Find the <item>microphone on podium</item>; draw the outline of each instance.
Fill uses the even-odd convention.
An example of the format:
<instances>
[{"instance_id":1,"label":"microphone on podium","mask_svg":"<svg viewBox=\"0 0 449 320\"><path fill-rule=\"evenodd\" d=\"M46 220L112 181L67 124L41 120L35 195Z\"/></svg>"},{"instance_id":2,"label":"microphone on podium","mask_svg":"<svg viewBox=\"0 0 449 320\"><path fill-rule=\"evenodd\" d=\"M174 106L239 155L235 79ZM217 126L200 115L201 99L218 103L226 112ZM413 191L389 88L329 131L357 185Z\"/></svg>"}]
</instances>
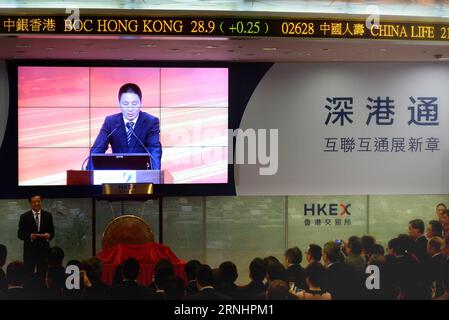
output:
<instances>
[{"instance_id":1,"label":"microphone on podium","mask_svg":"<svg viewBox=\"0 0 449 320\"><path fill-rule=\"evenodd\" d=\"M150 170L153 170L152 160L152 156L148 149L146 147L141 140L134 132L135 131L131 129L131 132L141 145L148 154L149 155L150 165Z\"/></svg>"},{"instance_id":2,"label":"microphone on podium","mask_svg":"<svg viewBox=\"0 0 449 320\"><path fill-rule=\"evenodd\" d=\"M101 141L100 145L107 141L112 134L121 126L117 125L103 140L104 141ZM84 166L86 162L91 156L91 153L93 152L89 152L89 154L84 160L81 167L81 170L86 170L86 168Z\"/></svg>"}]
</instances>

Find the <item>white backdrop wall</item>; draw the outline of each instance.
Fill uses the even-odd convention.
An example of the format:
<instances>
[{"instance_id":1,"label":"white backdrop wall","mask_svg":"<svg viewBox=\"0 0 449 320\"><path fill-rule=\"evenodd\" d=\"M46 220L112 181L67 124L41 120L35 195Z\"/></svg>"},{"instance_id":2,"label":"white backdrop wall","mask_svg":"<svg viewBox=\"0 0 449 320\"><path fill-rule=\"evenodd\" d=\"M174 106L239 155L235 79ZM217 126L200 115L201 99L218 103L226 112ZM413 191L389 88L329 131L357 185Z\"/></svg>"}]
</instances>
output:
<instances>
[{"instance_id":1,"label":"white backdrop wall","mask_svg":"<svg viewBox=\"0 0 449 320\"><path fill-rule=\"evenodd\" d=\"M344 195L381 194L449 194L449 91L449 65L437 63L326 63L286 64L274 64L261 81L250 99L240 125L241 129L279 129L279 168L274 176L259 176L259 165L235 165L237 195ZM340 120L333 122L337 115L332 114L329 123L325 124L329 112L338 112L327 98L331 99L335 97L349 97L353 99L352 109L347 109L351 123L345 118L342 126ZM417 120L418 105L422 97L434 97L438 114L429 118L425 126L423 121L409 124L413 113ZM376 124L376 116L367 124L370 112L374 111L374 103L367 98L378 99L391 99L393 114L387 115ZM343 151L341 141L354 138L354 149ZM369 139L371 151L365 151L361 138ZM416 143L410 139L420 139L421 150L409 148ZM393 142L397 145L403 143L403 151L393 147ZM325 148L330 140L336 148ZM383 143L378 141L388 141L384 149L375 147L381 147ZM436 142L436 151L429 138ZM383 124L392 121L390 125ZM417 102L413 103L411 97Z\"/></svg>"}]
</instances>

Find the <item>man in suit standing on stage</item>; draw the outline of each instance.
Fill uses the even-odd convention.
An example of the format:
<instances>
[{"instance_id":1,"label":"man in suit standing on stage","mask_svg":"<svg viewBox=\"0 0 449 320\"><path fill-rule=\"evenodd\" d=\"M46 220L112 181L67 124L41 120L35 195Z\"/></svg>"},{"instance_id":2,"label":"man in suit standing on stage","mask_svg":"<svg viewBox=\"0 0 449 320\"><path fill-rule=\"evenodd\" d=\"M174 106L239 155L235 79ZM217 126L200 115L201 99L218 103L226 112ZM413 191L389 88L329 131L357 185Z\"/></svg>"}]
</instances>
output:
<instances>
[{"instance_id":1,"label":"man in suit standing on stage","mask_svg":"<svg viewBox=\"0 0 449 320\"><path fill-rule=\"evenodd\" d=\"M126 83L119 89L118 100L121 112L106 117L101 129L91 149L91 153L105 153L110 144L113 153L148 153L151 159L151 170L160 170L162 151L160 141L160 123L158 118L140 110L142 103L142 93L139 87L133 83ZM87 168L92 169L92 165L90 163Z\"/></svg>"},{"instance_id":2,"label":"man in suit standing on stage","mask_svg":"<svg viewBox=\"0 0 449 320\"><path fill-rule=\"evenodd\" d=\"M55 232L52 216L49 212L42 210L42 198L40 194L34 194L28 199L31 209L20 216L18 232L18 238L24 241L23 259L27 273L31 274L35 272L35 269L40 276L44 277L47 267L47 258L49 250L49 242L53 239Z\"/></svg>"}]
</instances>

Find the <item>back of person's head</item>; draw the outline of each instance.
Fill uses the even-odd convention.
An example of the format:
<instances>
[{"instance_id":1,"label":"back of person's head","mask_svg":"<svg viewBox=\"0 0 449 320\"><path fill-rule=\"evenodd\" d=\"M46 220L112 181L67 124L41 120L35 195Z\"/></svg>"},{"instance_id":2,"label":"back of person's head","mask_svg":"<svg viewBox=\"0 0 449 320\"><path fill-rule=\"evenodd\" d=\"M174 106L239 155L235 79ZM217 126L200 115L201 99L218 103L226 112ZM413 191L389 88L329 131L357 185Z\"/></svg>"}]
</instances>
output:
<instances>
[{"instance_id":1,"label":"back of person's head","mask_svg":"<svg viewBox=\"0 0 449 320\"><path fill-rule=\"evenodd\" d=\"M180 300L184 298L185 294L185 289L184 282L180 277L174 276L170 276L167 280L164 291L164 296L166 300Z\"/></svg>"},{"instance_id":2,"label":"back of person's head","mask_svg":"<svg viewBox=\"0 0 449 320\"><path fill-rule=\"evenodd\" d=\"M323 255L328 262L328 263L332 263L341 262L342 256L341 247L337 243L330 241L324 245L323 254Z\"/></svg>"},{"instance_id":3,"label":"back of person's head","mask_svg":"<svg viewBox=\"0 0 449 320\"><path fill-rule=\"evenodd\" d=\"M406 243L404 238L397 237L392 239L388 242L388 248L393 251L395 255L405 255L407 251L407 243Z\"/></svg>"},{"instance_id":4,"label":"back of person's head","mask_svg":"<svg viewBox=\"0 0 449 320\"><path fill-rule=\"evenodd\" d=\"M66 275L64 271L64 268L56 267L50 267L47 269L46 276L46 287L48 288L55 289L60 291L61 290L65 287L65 283Z\"/></svg>"},{"instance_id":5,"label":"back of person's head","mask_svg":"<svg viewBox=\"0 0 449 320\"><path fill-rule=\"evenodd\" d=\"M325 268L319 263L315 262L310 264L306 267L305 272L306 277L312 286L321 287L322 285L323 280L325 272Z\"/></svg>"},{"instance_id":6,"label":"back of person's head","mask_svg":"<svg viewBox=\"0 0 449 320\"><path fill-rule=\"evenodd\" d=\"M443 239L437 236L433 237L428 241L428 246L431 251L433 254L441 252L440 251L441 245L443 241Z\"/></svg>"},{"instance_id":7,"label":"back of person's head","mask_svg":"<svg viewBox=\"0 0 449 320\"><path fill-rule=\"evenodd\" d=\"M139 263L136 259L131 257L126 260L123 265L122 272L124 280L136 280L138 276L140 271L140 267Z\"/></svg>"},{"instance_id":8,"label":"back of person's head","mask_svg":"<svg viewBox=\"0 0 449 320\"><path fill-rule=\"evenodd\" d=\"M224 261L226 262L221 263L219 267L221 274L222 281L227 285L232 284L237 280L238 276L237 268L235 264L233 262L229 261Z\"/></svg>"},{"instance_id":9,"label":"back of person's head","mask_svg":"<svg viewBox=\"0 0 449 320\"><path fill-rule=\"evenodd\" d=\"M0 245L0 268L1 268L5 265L7 256L7 249L5 245L1 244Z\"/></svg>"},{"instance_id":10,"label":"back of person's head","mask_svg":"<svg viewBox=\"0 0 449 320\"><path fill-rule=\"evenodd\" d=\"M379 267L380 268L384 267L385 266L387 261L385 256L380 254L373 253L370 258L368 264L370 265L374 265Z\"/></svg>"},{"instance_id":11,"label":"back of person's head","mask_svg":"<svg viewBox=\"0 0 449 320\"><path fill-rule=\"evenodd\" d=\"M373 246L376 242L375 238L373 236L369 235L365 235L361 237L362 247L363 252L364 250L365 255L371 255Z\"/></svg>"},{"instance_id":12,"label":"back of person's head","mask_svg":"<svg viewBox=\"0 0 449 320\"><path fill-rule=\"evenodd\" d=\"M443 230L443 226L442 225L439 221L435 220L432 220L428 222L431 227L433 234L436 236L442 237Z\"/></svg>"},{"instance_id":13,"label":"back of person's head","mask_svg":"<svg viewBox=\"0 0 449 320\"><path fill-rule=\"evenodd\" d=\"M66 265L66 267L71 266L78 266L78 268L81 262L79 260L73 259L71 260L69 260Z\"/></svg>"},{"instance_id":14,"label":"back of person's head","mask_svg":"<svg viewBox=\"0 0 449 320\"><path fill-rule=\"evenodd\" d=\"M318 262L321 260L322 256L322 249L319 245L315 244L310 244L308 250L308 254L313 260L314 261Z\"/></svg>"},{"instance_id":15,"label":"back of person's head","mask_svg":"<svg viewBox=\"0 0 449 320\"><path fill-rule=\"evenodd\" d=\"M187 262L184 269L186 274L187 279L188 281L195 280L196 276L196 274L198 267L202 264L197 260L191 260Z\"/></svg>"},{"instance_id":16,"label":"back of person's head","mask_svg":"<svg viewBox=\"0 0 449 320\"><path fill-rule=\"evenodd\" d=\"M121 96L125 93L133 93L139 96L139 99L142 100L142 93L140 87L133 83L127 83L123 85L122 85L120 89L119 88L118 99L120 102Z\"/></svg>"},{"instance_id":17,"label":"back of person's head","mask_svg":"<svg viewBox=\"0 0 449 320\"><path fill-rule=\"evenodd\" d=\"M280 280L285 281L287 280L287 276L285 267L279 262L271 262L267 267L267 278L270 282L276 280Z\"/></svg>"},{"instance_id":18,"label":"back of person's head","mask_svg":"<svg viewBox=\"0 0 449 320\"><path fill-rule=\"evenodd\" d=\"M250 277L256 282L263 282L267 272L267 266L263 260L262 258L256 257L251 262L249 266L250 273Z\"/></svg>"},{"instance_id":19,"label":"back of person's head","mask_svg":"<svg viewBox=\"0 0 449 320\"><path fill-rule=\"evenodd\" d=\"M48 265L51 266L62 266L65 254L64 253L63 249L62 249L59 247L51 247L48 256Z\"/></svg>"},{"instance_id":20,"label":"back of person's head","mask_svg":"<svg viewBox=\"0 0 449 320\"><path fill-rule=\"evenodd\" d=\"M121 285L123 281L123 263L122 263L118 265L117 265L114 272L113 279L113 284L112 282L113 287L116 287Z\"/></svg>"},{"instance_id":21,"label":"back of person's head","mask_svg":"<svg viewBox=\"0 0 449 320\"><path fill-rule=\"evenodd\" d=\"M274 280L274 281L269 282L266 296L267 300L287 300L289 297L289 289L286 281L280 280Z\"/></svg>"},{"instance_id":22,"label":"back of person's head","mask_svg":"<svg viewBox=\"0 0 449 320\"><path fill-rule=\"evenodd\" d=\"M163 290L169 277L174 276L175 274L174 267L171 261L167 259L163 259L159 260L155 267L154 272L154 281L158 289L159 289Z\"/></svg>"},{"instance_id":23,"label":"back of person's head","mask_svg":"<svg viewBox=\"0 0 449 320\"><path fill-rule=\"evenodd\" d=\"M397 238L399 239L401 247L405 250L404 254L409 254L410 252L410 250L414 244L414 240L410 238L407 234L399 234Z\"/></svg>"},{"instance_id":24,"label":"back of person's head","mask_svg":"<svg viewBox=\"0 0 449 320\"><path fill-rule=\"evenodd\" d=\"M383 255L385 254L385 250L383 246L380 244L376 243L372 248L371 254L373 255L375 254L379 255Z\"/></svg>"},{"instance_id":25,"label":"back of person's head","mask_svg":"<svg viewBox=\"0 0 449 320\"><path fill-rule=\"evenodd\" d=\"M447 293L449 293L449 269L446 268L443 273L443 285L446 292Z\"/></svg>"},{"instance_id":26,"label":"back of person's head","mask_svg":"<svg viewBox=\"0 0 449 320\"><path fill-rule=\"evenodd\" d=\"M417 230L420 234L423 234L424 232L425 226L423 220L419 219L413 219L415 220L411 220L409 223L410 228Z\"/></svg>"},{"instance_id":27,"label":"back of person's head","mask_svg":"<svg viewBox=\"0 0 449 320\"><path fill-rule=\"evenodd\" d=\"M26 274L26 270L23 262L19 261L14 261L10 263L9 263L7 267L6 273L8 285L13 286L23 286L25 280Z\"/></svg>"},{"instance_id":28,"label":"back of person's head","mask_svg":"<svg viewBox=\"0 0 449 320\"><path fill-rule=\"evenodd\" d=\"M90 266L91 272L88 276L91 281L92 282L96 283L101 282L101 280L103 269L103 262L100 258L92 257L87 260L87 262Z\"/></svg>"},{"instance_id":29,"label":"back of person's head","mask_svg":"<svg viewBox=\"0 0 449 320\"><path fill-rule=\"evenodd\" d=\"M351 236L348 240L348 247L351 251L352 254L356 255L360 255L362 252L362 242L360 238L356 236Z\"/></svg>"},{"instance_id":30,"label":"back of person's head","mask_svg":"<svg viewBox=\"0 0 449 320\"><path fill-rule=\"evenodd\" d=\"M201 286L202 287L209 286L213 286L213 282L214 282L212 270L210 266L205 264L203 264L198 268L196 277L197 281L197 284Z\"/></svg>"},{"instance_id":31,"label":"back of person's head","mask_svg":"<svg viewBox=\"0 0 449 320\"><path fill-rule=\"evenodd\" d=\"M271 263L273 262L277 262L281 263L280 262L276 257L272 256L268 256L263 259L265 263L267 266Z\"/></svg>"},{"instance_id":32,"label":"back of person's head","mask_svg":"<svg viewBox=\"0 0 449 320\"><path fill-rule=\"evenodd\" d=\"M302 254L301 250L297 247L293 247L288 249L287 249L284 254L285 257L288 262L292 264L300 264L302 261Z\"/></svg>"}]
</instances>

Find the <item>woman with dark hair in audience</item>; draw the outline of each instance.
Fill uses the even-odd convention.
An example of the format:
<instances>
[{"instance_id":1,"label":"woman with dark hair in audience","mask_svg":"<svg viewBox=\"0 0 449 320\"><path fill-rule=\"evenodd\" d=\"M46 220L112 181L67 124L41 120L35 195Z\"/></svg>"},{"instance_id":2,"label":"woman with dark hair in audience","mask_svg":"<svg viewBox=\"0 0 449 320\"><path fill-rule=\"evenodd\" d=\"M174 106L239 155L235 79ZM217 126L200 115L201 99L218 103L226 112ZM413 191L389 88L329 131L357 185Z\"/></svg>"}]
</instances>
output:
<instances>
[{"instance_id":1,"label":"woman with dark hair in audience","mask_svg":"<svg viewBox=\"0 0 449 320\"><path fill-rule=\"evenodd\" d=\"M325 267L318 263L313 263L306 267L305 271L306 277L306 282L309 289L302 290L295 294L299 300L332 300L332 295L328 292L321 289L324 280L325 272Z\"/></svg>"}]
</instances>

